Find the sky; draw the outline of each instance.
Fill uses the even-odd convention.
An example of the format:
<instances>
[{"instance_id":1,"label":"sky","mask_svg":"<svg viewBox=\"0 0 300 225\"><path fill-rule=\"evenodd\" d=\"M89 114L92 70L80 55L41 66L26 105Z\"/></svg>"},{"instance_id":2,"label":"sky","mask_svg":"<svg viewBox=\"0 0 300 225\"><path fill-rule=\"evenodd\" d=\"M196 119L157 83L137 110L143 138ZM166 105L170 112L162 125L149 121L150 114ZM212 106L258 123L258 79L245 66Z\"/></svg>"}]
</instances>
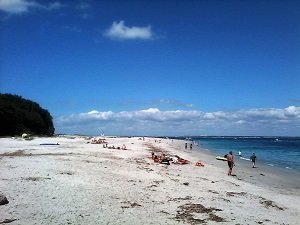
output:
<instances>
[{"instance_id":1,"label":"sky","mask_svg":"<svg viewBox=\"0 0 300 225\"><path fill-rule=\"evenodd\" d=\"M97 135L103 133L107 135L176 136L203 135L300 136L300 1L232 0L166 1L160 0L120 1L73 0L0 0L0 92L16 94L36 102L49 111L53 118L56 133Z\"/></svg>"}]
</instances>

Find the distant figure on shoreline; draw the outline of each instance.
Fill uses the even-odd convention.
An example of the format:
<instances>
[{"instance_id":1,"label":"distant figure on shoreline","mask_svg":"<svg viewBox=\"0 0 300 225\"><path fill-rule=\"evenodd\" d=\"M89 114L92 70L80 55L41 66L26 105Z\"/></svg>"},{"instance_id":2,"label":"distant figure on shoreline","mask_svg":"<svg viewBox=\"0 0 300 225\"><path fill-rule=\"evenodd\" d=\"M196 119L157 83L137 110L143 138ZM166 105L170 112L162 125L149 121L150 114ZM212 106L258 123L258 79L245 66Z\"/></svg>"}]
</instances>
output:
<instances>
[{"instance_id":1,"label":"distant figure on shoreline","mask_svg":"<svg viewBox=\"0 0 300 225\"><path fill-rule=\"evenodd\" d=\"M250 158L250 159L252 162L253 168L256 168L256 164L255 166L256 162L256 158L257 158L254 152L253 154Z\"/></svg>"},{"instance_id":2,"label":"distant figure on shoreline","mask_svg":"<svg viewBox=\"0 0 300 225\"><path fill-rule=\"evenodd\" d=\"M232 170L234 165L234 161L232 151L230 151L227 155L227 160L229 169L228 172L228 176L232 176Z\"/></svg>"},{"instance_id":3,"label":"distant figure on shoreline","mask_svg":"<svg viewBox=\"0 0 300 225\"><path fill-rule=\"evenodd\" d=\"M190 150L192 150L193 145L194 144L190 143Z\"/></svg>"},{"instance_id":4,"label":"distant figure on shoreline","mask_svg":"<svg viewBox=\"0 0 300 225\"><path fill-rule=\"evenodd\" d=\"M185 149L187 149L187 141L185 144Z\"/></svg>"},{"instance_id":5,"label":"distant figure on shoreline","mask_svg":"<svg viewBox=\"0 0 300 225\"><path fill-rule=\"evenodd\" d=\"M238 154L239 156L240 158L242 156L242 152L240 150Z\"/></svg>"}]
</instances>

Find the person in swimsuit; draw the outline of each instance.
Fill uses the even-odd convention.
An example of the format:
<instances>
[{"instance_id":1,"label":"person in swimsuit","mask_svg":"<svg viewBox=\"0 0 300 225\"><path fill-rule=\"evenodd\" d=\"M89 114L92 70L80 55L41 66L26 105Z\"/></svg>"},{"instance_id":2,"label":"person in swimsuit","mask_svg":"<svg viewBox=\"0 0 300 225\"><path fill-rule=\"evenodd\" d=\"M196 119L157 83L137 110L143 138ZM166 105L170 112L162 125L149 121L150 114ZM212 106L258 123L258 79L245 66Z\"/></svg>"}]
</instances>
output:
<instances>
[{"instance_id":1,"label":"person in swimsuit","mask_svg":"<svg viewBox=\"0 0 300 225\"><path fill-rule=\"evenodd\" d=\"M253 168L256 168L256 164L255 166L256 160L256 156L254 152L253 154L250 158L251 162L252 160Z\"/></svg>"},{"instance_id":2,"label":"person in swimsuit","mask_svg":"<svg viewBox=\"0 0 300 225\"><path fill-rule=\"evenodd\" d=\"M228 176L231 176L232 174L232 170L234 165L234 161L232 151L230 151L228 155L227 153L227 161L229 169L228 172Z\"/></svg>"},{"instance_id":3,"label":"person in swimsuit","mask_svg":"<svg viewBox=\"0 0 300 225\"><path fill-rule=\"evenodd\" d=\"M174 163L179 164L187 164L190 162L187 160L182 158L177 155L175 155L175 160L173 160Z\"/></svg>"},{"instance_id":4,"label":"person in swimsuit","mask_svg":"<svg viewBox=\"0 0 300 225\"><path fill-rule=\"evenodd\" d=\"M161 154L161 156L158 156L153 153L155 152L153 152L151 153L151 157L154 161L154 162L162 164L170 165L170 163L171 159L168 158L164 155L166 154Z\"/></svg>"}]
</instances>

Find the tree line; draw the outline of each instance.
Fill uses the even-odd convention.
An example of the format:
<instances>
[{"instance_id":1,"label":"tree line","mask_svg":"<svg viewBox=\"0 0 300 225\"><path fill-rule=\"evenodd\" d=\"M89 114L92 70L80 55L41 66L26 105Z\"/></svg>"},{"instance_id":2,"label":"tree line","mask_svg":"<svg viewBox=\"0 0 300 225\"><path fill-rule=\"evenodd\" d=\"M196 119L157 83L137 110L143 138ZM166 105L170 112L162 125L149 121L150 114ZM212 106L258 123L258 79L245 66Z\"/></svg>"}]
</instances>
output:
<instances>
[{"instance_id":1,"label":"tree line","mask_svg":"<svg viewBox=\"0 0 300 225\"><path fill-rule=\"evenodd\" d=\"M11 94L0 94L0 136L11 136L20 135L24 133L35 135L42 135L51 136L54 134L55 128L54 128L51 114L45 109L44 109L37 103L30 100L25 99L20 96Z\"/></svg>"}]
</instances>

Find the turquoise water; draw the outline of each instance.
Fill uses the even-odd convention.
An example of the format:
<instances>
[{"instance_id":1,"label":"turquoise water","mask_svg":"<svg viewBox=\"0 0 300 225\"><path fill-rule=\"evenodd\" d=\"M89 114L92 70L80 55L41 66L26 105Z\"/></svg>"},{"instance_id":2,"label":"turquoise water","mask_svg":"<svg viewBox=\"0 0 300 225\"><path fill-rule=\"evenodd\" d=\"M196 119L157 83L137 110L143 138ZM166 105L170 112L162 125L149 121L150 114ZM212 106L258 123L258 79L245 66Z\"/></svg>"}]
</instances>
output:
<instances>
[{"instance_id":1,"label":"turquoise water","mask_svg":"<svg viewBox=\"0 0 300 225\"><path fill-rule=\"evenodd\" d=\"M293 170L300 172L300 137L192 137L192 140L197 143L200 148L208 150L213 152L217 155L223 156L230 151L232 151L235 157L239 157L237 152L242 151L242 160L249 160L250 156L255 153L257 157L257 165L261 164Z\"/></svg>"}]
</instances>

